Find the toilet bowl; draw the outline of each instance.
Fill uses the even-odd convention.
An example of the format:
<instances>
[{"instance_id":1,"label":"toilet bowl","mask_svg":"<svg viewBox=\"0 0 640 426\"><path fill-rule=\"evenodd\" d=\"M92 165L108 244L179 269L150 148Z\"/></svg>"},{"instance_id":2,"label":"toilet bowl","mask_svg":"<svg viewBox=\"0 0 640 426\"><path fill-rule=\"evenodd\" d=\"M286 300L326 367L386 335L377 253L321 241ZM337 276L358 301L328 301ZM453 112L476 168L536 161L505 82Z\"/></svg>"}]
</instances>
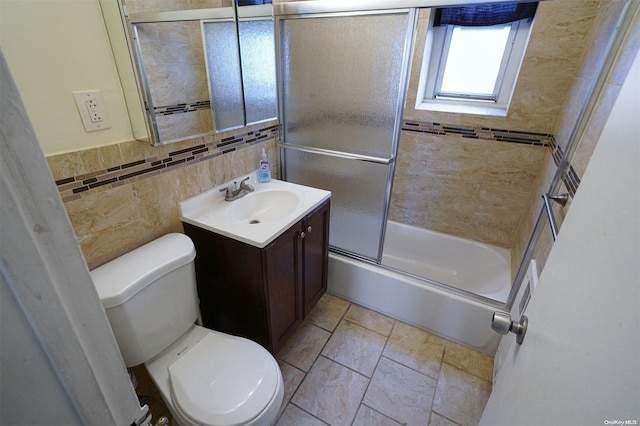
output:
<instances>
[{"instance_id":1,"label":"toilet bowl","mask_svg":"<svg viewBox=\"0 0 640 426\"><path fill-rule=\"evenodd\" d=\"M279 410L283 397L284 387L281 373L275 359L261 346L249 340L195 326L162 353L144 364L157 387L170 412L179 425L187 426L204 425L268 425L273 423Z\"/></svg>"},{"instance_id":2,"label":"toilet bowl","mask_svg":"<svg viewBox=\"0 0 640 426\"><path fill-rule=\"evenodd\" d=\"M91 271L92 277L127 367L144 364L174 419L173 423L185 426L234 425L269 425L274 422L283 399L284 388L281 371L275 359L265 348L250 340L207 329L196 324L199 315L194 267L195 249L190 239L182 234L168 234Z\"/></svg>"}]
</instances>

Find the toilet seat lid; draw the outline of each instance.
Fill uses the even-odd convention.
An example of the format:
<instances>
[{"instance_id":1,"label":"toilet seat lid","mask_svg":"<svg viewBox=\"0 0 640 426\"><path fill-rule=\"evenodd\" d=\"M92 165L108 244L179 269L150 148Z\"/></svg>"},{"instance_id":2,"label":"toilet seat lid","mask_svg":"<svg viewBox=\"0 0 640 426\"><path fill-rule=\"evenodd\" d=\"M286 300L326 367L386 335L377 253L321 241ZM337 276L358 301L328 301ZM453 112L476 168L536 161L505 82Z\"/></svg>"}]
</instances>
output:
<instances>
[{"instance_id":1,"label":"toilet seat lid","mask_svg":"<svg viewBox=\"0 0 640 426\"><path fill-rule=\"evenodd\" d=\"M247 423L263 411L275 395L278 384L279 371L276 363L270 353L257 343L243 338L217 333L208 333L204 338L168 368L173 402L177 405L181 412L197 424L206 425L235 425Z\"/></svg>"}]
</instances>

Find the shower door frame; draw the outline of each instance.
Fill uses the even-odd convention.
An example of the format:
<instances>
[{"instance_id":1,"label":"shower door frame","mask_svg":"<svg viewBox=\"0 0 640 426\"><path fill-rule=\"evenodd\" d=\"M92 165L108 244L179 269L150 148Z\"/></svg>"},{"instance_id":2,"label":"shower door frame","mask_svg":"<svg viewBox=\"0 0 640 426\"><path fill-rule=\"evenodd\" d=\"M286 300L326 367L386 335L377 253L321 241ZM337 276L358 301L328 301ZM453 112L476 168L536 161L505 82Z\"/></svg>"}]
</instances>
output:
<instances>
[{"instance_id":1,"label":"shower door frame","mask_svg":"<svg viewBox=\"0 0 640 426\"><path fill-rule=\"evenodd\" d=\"M598 65L598 76L589 88L570 137L566 144L564 156L553 177L549 192L559 189L568 164L605 89L607 77L615 70L617 55L625 44L625 37L630 33L635 18L640 12L640 6L631 2L627 2L620 14L616 28L608 41L606 54ZM337 4L326 5L319 2L299 2L274 4L274 13L277 22L278 15L301 15L321 13L360 13L371 11L414 9L414 20L418 18L415 9L421 8L451 7L472 4L495 3L505 3L512 0L401 0L394 2L387 0L364 0L353 3ZM511 291L505 304L443 284L395 269L386 267L378 262L378 266L384 269L389 269L458 294L479 302L509 310L513 307L520 290L534 247L541 236L545 223L545 213L543 207L539 212L519 268L513 281ZM412 57L409 57L407 72L402 83L405 90L402 105L406 99L406 90ZM521 0L521 3L539 1L554 1L552 0ZM337 252L353 258L352 254L333 249ZM279 29L276 25L276 40L279 40ZM277 70L278 80L281 76L278 62ZM386 210L382 238L386 228ZM282 110L279 104L280 121L282 119ZM392 181L388 188L390 197L392 186ZM361 258L359 259L372 263L370 259ZM411 36L413 46L415 31ZM395 150L397 154L398 144L396 140ZM275 51L280 54L278 45ZM391 169L395 171L395 163ZM402 117L403 108L399 113Z\"/></svg>"},{"instance_id":2,"label":"shower door frame","mask_svg":"<svg viewBox=\"0 0 640 426\"><path fill-rule=\"evenodd\" d=\"M280 22L284 20L364 16L407 13L407 24L400 70L400 78L390 145L389 157L385 158L320 148L303 146L286 143L284 133L282 128L285 116L284 107L285 102L280 85L278 85L278 116L281 128L277 145L279 149L279 161L281 177L286 181L285 150L291 150L323 155L354 161L361 161L379 164L388 166L386 184L384 191L384 203L376 257L372 258L334 246L330 246L331 251L376 264L381 264L384 241L389 210L399 142L401 132L404 107L406 100L418 14L415 8L401 7L386 0L384 1L374 1L356 8L352 5L322 4L314 4L317 2L283 3L274 5L274 14L276 49L277 58L281 58L281 39ZM279 83L282 77L281 61L276 60L276 78Z\"/></svg>"}]
</instances>

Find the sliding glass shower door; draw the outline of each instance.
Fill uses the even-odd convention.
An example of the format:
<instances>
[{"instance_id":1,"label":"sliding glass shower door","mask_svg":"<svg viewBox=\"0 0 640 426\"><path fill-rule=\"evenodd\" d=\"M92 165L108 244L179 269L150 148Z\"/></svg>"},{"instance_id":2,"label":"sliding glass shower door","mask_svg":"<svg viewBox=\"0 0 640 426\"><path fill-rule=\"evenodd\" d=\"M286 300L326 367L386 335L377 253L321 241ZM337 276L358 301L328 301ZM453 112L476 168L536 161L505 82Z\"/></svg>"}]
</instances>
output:
<instances>
[{"instance_id":1,"label":"sliding glass shower door","mask_svg":"<svg viewBox=\"0 0 640 426\"><path fill-rule=\"evenodd\" d=\"M380 258L400 126L412 30L413 12L404 9L382 12L302 14L276 16L278 36L278 67L281 132L281 158L283 177L289 181L326 189L332 192L330 246L377 262Z\"/></svg>"}]
</instances>

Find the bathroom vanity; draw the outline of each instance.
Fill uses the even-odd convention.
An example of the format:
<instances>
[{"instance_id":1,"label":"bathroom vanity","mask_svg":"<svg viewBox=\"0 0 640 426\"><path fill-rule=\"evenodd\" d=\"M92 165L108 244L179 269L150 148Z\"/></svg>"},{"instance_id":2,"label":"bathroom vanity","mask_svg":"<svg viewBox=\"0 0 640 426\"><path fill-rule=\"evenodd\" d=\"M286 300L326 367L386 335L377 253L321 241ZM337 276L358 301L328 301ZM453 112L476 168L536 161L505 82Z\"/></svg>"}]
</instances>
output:
<instances>
[{"instance_id":1,"label":"bathroom vanity","mask_svg":"<svg viewBox=\"0 0 640 426\"><path fill-rule=\"evenodd\" d=\"M330 192L274 180L266 184L252 182L256 189L244 199L213 205L221 195L211 190L209 201L189 199L179 204L185 232L194 242L196 250L196 275L203 325L214 330L245 337L258 342L275 355L326 291L327 281ZM282 191L296 193L297 201L291 204ZM223 222L231 217L239 223L225 228ZM284 205L286 212L280 210L277 215L269 215L269 209L282 209ZM225 220L221 219L220 210L225 210ZM258 235L269 235L260 240ZM221 220L210 220L215 217Z\"/></svg>"}]
</instances>

